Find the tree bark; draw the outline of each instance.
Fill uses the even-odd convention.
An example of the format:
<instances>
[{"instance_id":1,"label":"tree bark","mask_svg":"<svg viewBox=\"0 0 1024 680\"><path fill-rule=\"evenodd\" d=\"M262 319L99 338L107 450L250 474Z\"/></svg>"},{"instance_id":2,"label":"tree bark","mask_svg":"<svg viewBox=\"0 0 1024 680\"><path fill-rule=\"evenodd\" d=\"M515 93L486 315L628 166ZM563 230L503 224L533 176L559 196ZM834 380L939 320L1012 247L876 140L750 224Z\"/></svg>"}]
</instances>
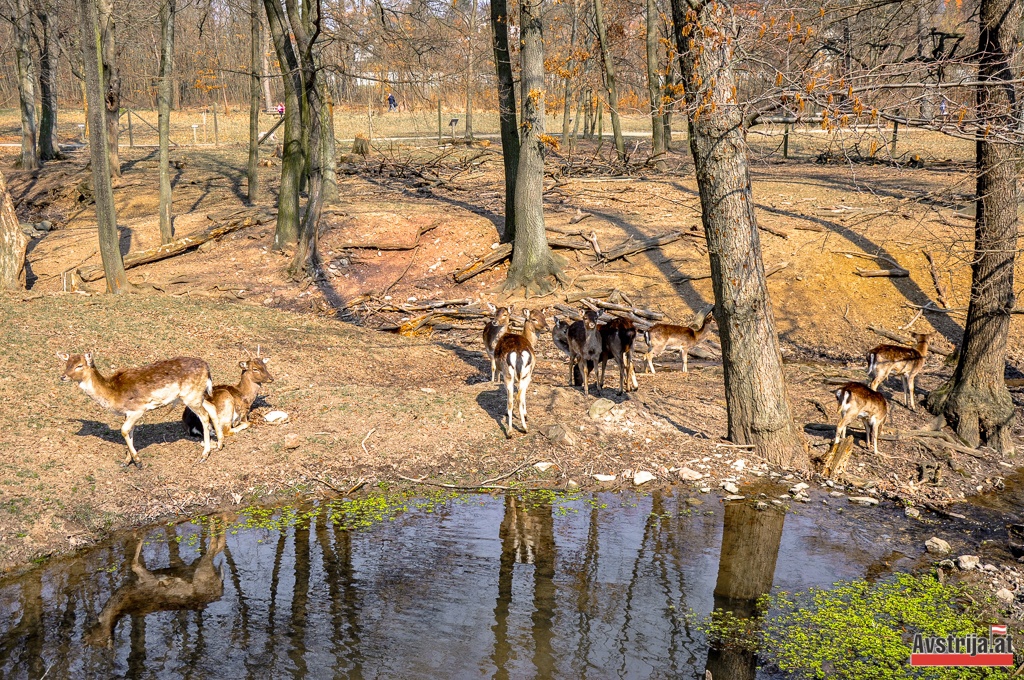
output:
<instances>
[{"instance_id":1,"label":"tree bark","mask_svg":"<svg viewBox=\"0 0 1024 680\"><path fill-rule=\"evenodd\" d=\"M262 30L262 19L261 22L261 28L262 38L261 42L262 62L263 89L265 104L265 111L269 112L273 110L274 106L271 88L270 69L268 54L271 48L269 35L269 31Z\"/></svg>"},{"instance_id":2,"label":"tree bark","mask_svg":"<svg viewBox=\"0 0 1024 680\"><path fill-rule=\"evenodd\" d=\"M976 141L977 166L975 244L970 298L963 342L952 380L929 396L928 406L935 413L944 415L947 421L970 446L976 447L984 443L1005 455L1014 451L1011 433L1015 407L1004 381L1006 349L1012 311L1015 305L1014 269L1018 235L1018 202L1017 177L1020 154L1015 145L998 142L987 136ZM977 115L993 129L1014 130L1016 115L1011 56L1021 18L1021 8L1018 0L981 0L979 12L978 80L988 84L979 86L976 92Z\"/></svg>"},{"instance_id":3,"label":"tree bark","mask_svg":"<svg viewBox=\"0 0 1024 680\"><path fill-rule=\"evenodd\" d=\"M170 113L173 61L176 0L162 0L160 8L161 43L158 89L159 178L159 215L161 243L166 244L172 241L174 237L172 217L172 192L169 167L169 119Z\"/></svg>"},{"instance_id":4,"label":"tree bark","mask_svg":"<svg viewBox=\"0 0 1024 680\"><path fill-rule=\"evenodd\" d=\"M81 34L87 98L88 98L89 142L99 239L99 248L105 274L107 292L118 294L129 291L130 286L127 280L120 250L111 180L110 155L108 151L107 128L105 116L103 77L103 56L106 47L98 21L96 0L79 0Z\"/></svg>"},{"instance_id":5,"label":"tree bark","mask_svg":"<svg viewBox=\"0 0 1024 680\"><path fill-rule=\"evenodd\" d=\"M545 92L542 11L544 0L521 0L520 32L521 82L522 93L521 112L521 150L515 190L516 230L512 260L504 288L509 291L525 287L527 296L531 294L544 295L551 291L562 278L563 259L552 252L547 241L544 226L543 199L544 143L541 139L545 132Z\"/></svg>"},{"instance_id":6,"label":"tree bark","mask_svg":"<svg viewBox=\"0 0 1024 680\"><path fill-rule=\"evenodd\" d=\"M37 126L35 96L35 65L31 43L31 32L32 14L29 9L28 0L15 0L9 6L9 19L13 27L14 47L18 77L18 87L22 133L20 166L26 170L35 170L40 166L37 152Z\"/></svg>"},{"instance_id":7,"label":"tree bark","mask_svg":"<svg viewBox=\"0 0 1024 680\"><path fill-rule=\"evenodd\" d=\"M569 148L570 144L571 90L571 81L572 65L575 60L575 46L577 37L578 21L578 8L576 4L576 0L572 0L571 9L572 14L570 34L569 57L565 66L566 72L570 74L564 78L563 99L562 134L561 142L563 147Z\"/></svg>"},{"instance_id":8,"label":"tree bark","mask_svg":"<svg viewBox=\"0 0 1024 680\"><path fill-rule=\"evenodd\" d=\"M105 88L104 93L106 136L109 159L109 170L114 176L121 177L119 157L119 118L121 98L121 82L116 62L115 25L111 0L97 0L98 22L102 43L102 83Z\"/></svg>"},{"instance_id":9,"label":"tree bark","mask_svg":"<svg viewBox=\"0 0 1024 680\"><path fill-rule=\"evenodd\" d=\"M259 5L259 0L250 0L249 12L250 16L250 83L249 140L247 174L247 199L250 204L255 204L259 199L260 188L259 184L258 161L259 123L261 79L260 69L261 57L261 45Z\"/></svg>"},{"instance_id":10,"label":"tree bark","mask_svg":"<svg viewBox=\"0 0 1024 680\"><path fill-rule=\"evenodd\" d=\"M52 8L46 7L36 12L41 28L40 61L40 87L41 113L38 145L39 157L42 161L61 159L57 140L57 113L58 109L56 68L57 60L54 43L55 37L55 29Z\"/></svg>"},{"instance_id":11,"label":"tree bark","mask_svg":"<svg viewBox=\"0 0 1024 680\"><path fill-rule=\"evenodd\" d=\"M664 160L660 157L665 153L664 124L662 113L662 98L658 64L658 27L660 23L658 12L655 0L646 0L646 41L647 73L650 103L650 112L652 128L652 154L656 159L656 165L660 170L664 165Z\"/></svg>"},{"instance_id":12,"label":"tree bark","mask_svg":"<svg viewBox=\"0 0 1024 680\"><path fill-rule=\"evenodd\" d=\"M334 101L326 82L322 86L325 99L323 106L322 135L323 145L323 194L324 202L330 204L336 203L339 198L339 188L337 178L337 150L334 123Z\"/></svg>"},{"instance_id":13,"label":"tree bark","mask_svg":"<svg viewBox=\"0 0 1024 680\"><path fill-rule=\"evenodd\" d=\"M473 107L474 54L474 47L473 42L476 30L477 0L472 0L469 21L468 50L466 76L466 113L465 140L470 141L474 140L472 115Z\"/></svg>"},{"instance_id":14,"label":"tree bark","mask_svg":"<svg viewBox=\"0 0 1024 680\"><path fill-rule=\"evenodd\" d=\"M505 220L501 242L510 243L515 240L516 228L515 191L520 155L520 141L517 122L515 89L508 43L508 17L506 0L491 0L490 6L491 16L492 40L498 87L499 116L505 183Z\"/></svg>"},{"instance_id":15,"label":"tree bark","mask_svg":"<svg viewBox=\"0 0 1024 680\"><path fill-rule=\"evenodd\" d=\"M26 284L25 262L28 239L23 233L15 211L13 201L7 188L5 178L0 173L0 290L20 290L25 288Z\"/></svg>"},{"instance_id":16,"label":"tree bark","mask_svg":"<svg viewBox=\"0 0 1024 680\"><path fill-rule=\"evenodd\" d=\"M603 0L594 0L595 20L602 59L605 71L605 85L610 111L614 142L618 159L621 161L625 161L625 150L618 110L619 101L617 89L613 59L608 41L603 9Z\"/></svg>"},{"instance_id":17,"label":"tree bark","mask_svg":"<svg viewBox=\"0 0 1024 680\"><path fill-rule=\"evenodd\" d=\"M715 299L715 314L721 337L728 419L728 436L735 444L753 444L757 454L777 465L807 467L807 454L790 414L781 354L766 283L750 181L748 159L741 112L735 101L732 38L724 32L732 25L729 6L709 0L672 0L673 19L688 112L692 125L690 140L702 208L702 219L708 246Z\"/></svg>"}]
</instances>

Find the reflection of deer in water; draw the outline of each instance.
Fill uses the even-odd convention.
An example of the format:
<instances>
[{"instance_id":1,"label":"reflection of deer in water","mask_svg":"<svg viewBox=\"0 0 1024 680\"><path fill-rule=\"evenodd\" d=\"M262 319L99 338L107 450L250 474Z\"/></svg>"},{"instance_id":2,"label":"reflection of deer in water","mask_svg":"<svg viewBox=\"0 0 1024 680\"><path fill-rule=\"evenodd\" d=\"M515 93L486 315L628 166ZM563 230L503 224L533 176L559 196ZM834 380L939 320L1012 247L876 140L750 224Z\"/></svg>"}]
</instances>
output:
<instances>
[{"instance_id":1,"label":"reflection of deer in water","mask_svg":"<svg viewBox=\"0 0 1024 680\"><path fill-rule=\"evenodd\" d=\"M149 570L142 561L141 554L143 539L137 539L131 568L136 578L117 589L103 608L95 625L87 635L87 643L97 646L112 646L114 629L118 621L125 615L144 615L155 611L174 610L200 610L210 603L220 598L223 593L223 574L213 566L214 557L224 550L226 537L223 528L213 531L208 550L195 562L191 565Z\"/></svg>"}]
</instances>

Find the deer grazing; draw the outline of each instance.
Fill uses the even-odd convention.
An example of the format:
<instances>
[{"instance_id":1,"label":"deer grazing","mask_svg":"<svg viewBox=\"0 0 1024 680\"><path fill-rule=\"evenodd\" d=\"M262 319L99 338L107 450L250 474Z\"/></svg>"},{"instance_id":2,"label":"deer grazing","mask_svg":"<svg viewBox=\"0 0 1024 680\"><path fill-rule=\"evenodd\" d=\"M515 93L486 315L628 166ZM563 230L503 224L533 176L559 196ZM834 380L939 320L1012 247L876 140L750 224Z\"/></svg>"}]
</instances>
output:
<instances>
[{"instance_id":1,"label":"deer grazing","mask_svg":"<svg viewBox=\"0 0 1024 680\"><path fill-rule=\"evenodd\" d=\"M875 454L878 453L877 443L879 434L887 418L888 408L886 398L878 392L861 383L848 382L836 390L837 408L840 417L836 430L835 443L840 442L846 435L846 429L854 420L861 419L865 427L866 445L873 448Z\"/></svg>"},{"instance_id":2,"label":"deer grazing","mask_svg":"<svg viewBox=\"0 0 1024 680\"><path fill-rule=\"evenodd\" d=\"M655 373L653 359L665 352L676 350L680 352L683 363L683 372L688 372L688 352L705 338L710 330L710 326L713 321L712 311L714 307L710 307L704 313L699 325L695 328L680 325L666 324L656 324L643 333L648 349L645 355L646 368L651 374Z\"/></svg>"},{"instance_id":3,"label":"deer grazing","mask_svg":"<svg viewBox=\"0 0 1024 680\"><path fill-rule=\"evenodd\" d=\"M211 415L212 425L217 436L219 449L224 438L248 428L247 416L263 384L272 383L274 379L270 374L267 367L269 357L262 357L258 348L257 355L239 363L242 372L238 385L214 385L211 398L207 401L214 406ZM181 416L189 436L202 436L202 423L191 410L186 408Z\"/></svg>"},{"instance_id":4,"label":"deer grazing","mask_svg":"<svg viewBox=\"0 0 1024 680\"><path fill-rule=\"evenodd\" d=\"M512 310L512 306L499 308L493 311L493 317L485 326L483 332L483 341L486 353L490 359L491 369L491 382L497 382L497 365L495 357L495 350L498 340L507 332Z\"/></svg>"},{"instance_id":5,"label":"deer grazing","mask_svg":"<svg viewBox=\"0 0 1024 680\"><path fill-rule=\"evenodd\" d=\"M525 321L522 334L507 333L498 340L495 350L496 360L506 389L507 399L508 434L511 435L513 424L513 412L514 396L518 394L519 413L523 431L527 432L526 395L536 362L535 348L539 331L547 330L547 324L543 311L524 310Z\"/></svg>"},{"instance_id":6,"label":"deer grazing","mask_svg":"<svg viewBox=\"0 0 1024 680\"><path fill-rule=\"evenodd\" d=\"M574 378L577 368L582 369L582 380L584 393L589 397L589 378L591 373L600 359L602 350L602 340L600 331L597 324L598 312L587 311L583 320L572 323L568 328L567 339L569 349L570 367L570 385L574 385Z\"/></svg>"},{"instance_id":7,"label":"deer grazing","mask_svg":"<svg viewBox=\"0 0 1024 680\"><path fill-rule=\"evenodd\" d=\"M209 366L205 361L195 358L181 357L160 361L140 367L119 370L107 378L95 368L91 353L77 354L57 353L58 358L67 363L60 381L74 381L94 400L103 407L126 418L120 430L129 448L123 465L133 465L142 468L133 440L135 425L147 411L180 401L199 417L203 429L204 449L200 461L206 461L210 451L210 427L214 407L207 399L212 396L213 387ZM220 444L218 432L218 449Z\"/></svg>"},{"instance_id":8,"label":"deer grazing","mask_svg":"<svg viewBox=\"0 0 1024 680\"><path fill-rule=\"evenodd\" d=\"M868 374L872 379L869 387L875 391L890 375L898 375L902 379L905 396L905 404L912 410L916 410L914 381L919 373L923 370L928 352L929 343L932 333L912 333L916 343L913 348L894 345L879 345L867 353Z\"/></svg>"},{"instance_id":9,"label":"deer grazing","mask_svg":"<svg viewBox=\"0 0 1024 680\"><path fill-rule=\"evenodd\" d=\"M619 367L620 384L618 394L622 395L624 391L637 391L638 386L633 364L633 346L637 332L634 324L631 320L621 317L617 317L600 328L602 347L600 357L598 386L603 391L607 360L614 358Z\"/></svg>"}]
</instances>

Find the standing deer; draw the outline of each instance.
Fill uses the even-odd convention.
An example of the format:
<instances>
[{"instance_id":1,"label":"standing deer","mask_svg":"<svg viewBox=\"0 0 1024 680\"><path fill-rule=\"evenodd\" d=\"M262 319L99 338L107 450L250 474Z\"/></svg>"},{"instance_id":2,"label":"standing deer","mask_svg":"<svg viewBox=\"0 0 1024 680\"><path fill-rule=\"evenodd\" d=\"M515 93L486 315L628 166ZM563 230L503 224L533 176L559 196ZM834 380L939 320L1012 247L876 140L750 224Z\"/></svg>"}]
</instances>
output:
<instances>
[{"instance_id":1,"label":"standing deer","mask_svg":"<svg viewBox=\"0 0 1024 680\"><path fill-rule=\"evenodd\" d=\"M620 384L618 394L622 395L624 391L635 391L638 387L633 364L633 346L636 336L636 329L634 324L631 320L621 317L617 317L600 329L602 348L600 356L598 386L603 391L607 360L614 358L619 367Z\"/></svg>"},{"instance_id":2,"label":"standing deer","mask_svg":"<svg viewBox=\"0 0 1024 680\"><path fill-rule=\"evenodd\" d=\"M556 317L551 333L553 343L557 349L567 356L571 356L568 339L568 335L570 324L565 318ZM578 386L583 384L583 375L579 365L572 366L572 378L571 385ZM594 371L594 364L589 364L587 370Z\"/></svg>"},{"instance_id":3,"label":"standing deer","mask_svg":"<svg viewBox=\"0 0 1024 680\"><path fill-rule=\"evenodd\" d=\"M204 448L200 461L206 461L210 451L210 425L214 412L213 405L206 399L212 396L213 387L209 366L205 361L195 358L181 357L160 361L140 367L118 370L108 378L103 376L95 367L91 353L77 354L58 353L57 357L67 363L61 381L74 381L94 400L106 409L126 417L120 430L129 448L123 465L134 464L141 469L141 464L133 442L134 427L147 411L180 401L198 416L203 428ZM218 434L218 449L222 445Z\"/></svg>"},{"instance_id":4,"label":"standing deer","mask_svg":"<svg viewBox=\"0 0 1024 680\"><path fill-rule=\"evenodd\" d=\"M911 348L894 345L879 345L867 353L868 374L872 379L869 387L874 391L891 375L901 376L905 395L905 402L911 410L916 410L915 391L914 382L918 374L923 370L928 352L929 343L932 333L912 333L917 345Z\"/></svg>"},{"instance_id":5,"label":"standing deer","mask_svg":"<svg viewBox=\"0 0 1024 680\"><path fill-rule=\"evenodd\" d=\"M209 400L215 410L211 413L212 425L218 439L218 451L224 438L248 428L247 416L263 384L270 383L274 380L266 367L270 357L261 357L258 349L257 356L238 363L242 371L238 385L217 385L213 387L212 396ZM182 420L189 436L202 436L202 423L190 409L185 409L182 415Z\"/></svg>"},{"instance_id":6,"label":"standing deer","mask_svg":"<svg viewBox=\"0 0 1024 680\"><path fill-rule=\"evenodd\" d=\"M543 312L539 310L532 312L524 310L525 321L522 334L507 333L498 340L495 350L495 354L507 395L508 432L510 436L513 425L513 413L514 395L518 392L519 412L523 431L527 433L526 394L536 362L536 354L534 349L537 339L537 331L547 330L547 323Z\"/></svg>"},{"instance_id":7,"label":"standing deer","mask_svg":"<svg viewBox=\"0 0 1024 680\"><path fill-rule=\"evenodd\" d=\"M877 443L879 434L887 418L888 408L886 398L878 392L861 383L849 381L834 392L837 400L837 411L840 417L836 430L835 443L840 442L846 435L846 429L855 419L861 419L864 423L866 439L866 446L873 448L875 454L878 454Z\"/></svg>"},{"instance_id":8,"label":"standing deer","mask_svg":"<svg viewBox=\"0 0 1024 680\"><path fill-rule=\"evenodd\" d=\"M600 359L602 348L601 334L597 326L598 312L588 311L582 321L576 321L569 326L567 334L570 362L570 385L574 385L574 377L578 366L582 371L582 380L584 393L589 397L589 382L590 374L594 369Z\"/></svg>"},{"instance_id":9,"label":"standing deer","mask_svg":"<svg viewBox=\"0 0 1024 680\"><path fill-rule=\"evenodd\" d=\"M499 339L507 332L512 310L512 306L499 308L494 310L492 319L485 326L483 332L483 342L485 347L485 351L490 360L491 368L491 382L497 382L497 366L495 356L495 348Z\"/></svg>"},{"instance_id":10,"label":"standing deer","mask_svg":"<svg viewBox=\"0 0 1024 680\"><path fill-rule=\"evenodd\" d=\"M683 372L688 372L688 352L706 337L714 320L712 314L713 306L704 313L700 325L696 328L681 325L665 324L656 324L643 333L648 349L645 355L646 368L651 374L655 373L653 359L665 352L676 350L680 352L683 363Z\"/></svg>"}]
</instances>

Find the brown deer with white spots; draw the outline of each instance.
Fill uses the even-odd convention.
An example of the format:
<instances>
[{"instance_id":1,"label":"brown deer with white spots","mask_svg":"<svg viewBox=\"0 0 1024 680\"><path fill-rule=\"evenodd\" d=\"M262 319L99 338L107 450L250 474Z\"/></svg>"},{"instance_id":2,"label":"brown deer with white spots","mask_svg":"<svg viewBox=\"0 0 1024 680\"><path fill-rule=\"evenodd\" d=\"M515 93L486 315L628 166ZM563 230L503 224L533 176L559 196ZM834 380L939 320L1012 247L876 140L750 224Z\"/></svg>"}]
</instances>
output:
<instances>
[{"instance_id":1,"label":"brown deer with white spots","mask_svg":"<svg viewBox=\"0 0 1024 680\"><path fill-rule=\"evenodd\" d=\"M879 434L887 418L888 412L887 401L883 395L860 382L848 382L836 390L837 408L840 417L836 430L835 443L840 442L846 435L846 428L857 419L861 419L865 427L866 445L878 453L877 443Z\"/></svg>"},{"instance_id":2,"label":"brown deer with white spots","mask_svg":"<svg viewBox=\"0 0 1024 680\"><path fill-rule=\"evenodd\" d=\"M498 340L507 332L512 311L512 306L499 308L493 311L493 318L485 325L482 337L486 353L490 359L491 369L491 382L497 382L497 365L495 355L495 350Z\"/></svg>"},{"instance_id":3,"label":"brown deer with white spots","mask_svg":"<svg viewBox=\"0 0 1024 680\"><path fill-rule=\"evenodd\" d=\"M274 380L267 367L270 357L261 357L258 349L257 356L238 363L242 371L238 385L217 385L213 387L212 397L208 401L213 405L212 424L218 440L218 451L222 446L221 442L228 436L236 434L248 427L247 417L253 403L258 395L263 384L272 383ZM187 407L181 416L189 436L202 436L202 424L199 418Z\"/></svg>"},{"instance_id":4,"label":"brown deer with white spots","mask_svg":"<svg viewBox=\"0 0 1024 680\"><path fill-rule=\"evenodd\" d=\"M893 345L879 345L867 353L868 374L872 379L869 387L874 391L890 376L900 376L904 387L905 403L911 410L916 410L914 381L924 367L928 351L929 343L932 333L912 333L916 343L914 347L908 347Z\"/></svg>"},{"instance_id":5,"label":"brown deer with white spots","mask_svg":"<svg viewBox=\"0 0 1024 680\"><path fill-rule=\"evenodd\" d=\"M646 368L651 374L655 373L653 359L667 351L679 351L683 362L683 372L688 372L688 352L705 338L709 332L714 321L711 312L714 308L709 308L704 314L700 324L695 328L687 326L670 324L656 324L643 333L648 349L645 355Z\"/></svg>"},{"instance_id":6,"label":"brown deer with white spots","mask_svg":"<svg viewBox=\"0 0 1024 680\"><path fill-rule=\"evenodd\" d=\"M160 361L140 367L120 369L107 378L95 368L91 353L79 354L57 353L58 358L67 363L60 381L74 381L88 395L104 408L125 417L121 431L129 449L123 464L141 466L133 440L134 427L146 412L180 401L198 416L203 428L204 449L200 461L206 461L210 451L210 427L214 407L207 399L212 397L213 386L209 366L205 361L195 358L181 357Z\"/></svg>"},{"instance_id":7,"label":"brown deer with white spots","mask_svg":"<svg viewBox=\"0 0 1024 680\"><path fill-rule=\"evenodd\" d=\"M505 386L507 399L508 434L511 435L513 424L513 406L517 394L522 431L527 432L526 394L531 380L537 358L535 348L539 331L547 330L547 322L542 311L524 310L525 321L522 334L507 333L498 340L495 350L497 364Z\"/></svg>"}]
</instances>

